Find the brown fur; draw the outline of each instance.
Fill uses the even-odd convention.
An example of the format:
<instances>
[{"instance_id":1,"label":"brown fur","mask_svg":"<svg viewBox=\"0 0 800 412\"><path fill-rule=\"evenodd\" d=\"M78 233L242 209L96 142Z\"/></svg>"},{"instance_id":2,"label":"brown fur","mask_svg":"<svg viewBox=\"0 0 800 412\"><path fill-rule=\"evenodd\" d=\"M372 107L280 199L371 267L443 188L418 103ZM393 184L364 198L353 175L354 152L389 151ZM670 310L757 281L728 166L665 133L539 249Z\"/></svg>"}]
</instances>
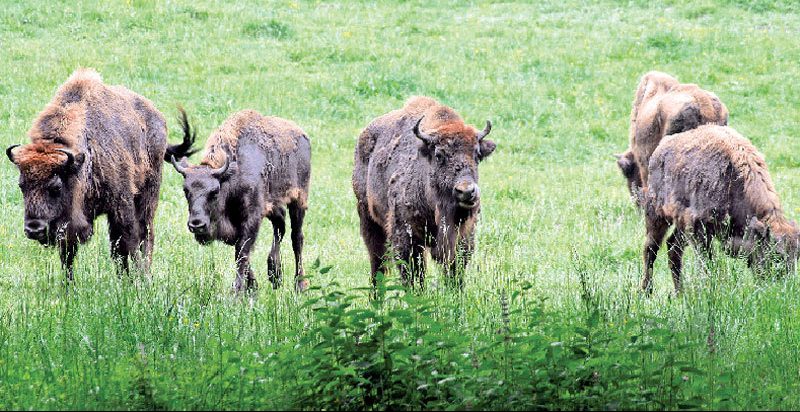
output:
<instances>
[{"instance_id":1,"label":"brown fur","mask_svg":"<svg viewBox=\"0 0 800 412\"><path fill-rule=\"evenodd\" d=\"M647 166L651 155L664 136L693 129L704 124L728 125L728 110L715 94L704 90L693 84L681 84L673 77L661 72L649 72L642 77L634 97L631 114L629 135L630 145L626 152L618 156L618 164L627 180L632 196L640 203L639 191L647 185L648 173Z\"/></svg>"},{"instance_id":2,"label":"brown fur","mask_svg":"<svg viewBox=\"0 0 800 412\"><path fill-rule=\"evenodd\" d=\"M478 142L476 129L465 124L455 111L427 97L411 97L403 108L386 114L373 120L360 135L356 148L353 187L358 203L358 210L361 221L361 231L371 259L373 283L377 272L385 272L384 260L387 243L400 260L407 264L401 265L401 279L407 285L413 285L417 279L421 287L424 282L424 250L429 247L434 260L446 266L450 274L450 279L460 283L460 275L474 247L473 231L480 208L478 200L472 208L463 206L454 199L454 188L460 186L477 188L477 170L479 161L492 153L496 145L488 139ZM412 130L420 119L419 130L430 136L430 144L423 143ZM443 166L437 165L434 155L447 158Z\"/></svg>"},{"instance_id":3,"label":"brown fur","mask_svg":"<svg viewBox=\"0 0 800 412\"><path fill-rule=\"evenodd\" d=\"M645 250L645 273L642 288L650 291L653 262L661 241L670 225L675 225L675 231L668 242L670 246L670 263L676 290L680 290L682 245L686 237L693 238L708 254L712 237L717 237L723 240L731 253L746 256L752 268L760 270L770 249L775 249L783 256L786 267L793 268L800 232L796 225L784 217L779 198L771 181L764 158L750 142L731 128L714 125L705 125L687 132L672 135L664 139L652 155L649 166L651 174L645 195L646 203L647 239Z\"/></svg>"},{"instance_id":4,"label":"brown fur","mask_svg":"<svg viewBox=\"0 0 800 412\"><path fill-rule=\"evenodd\" d=\"M288 208L292 230L291 234L296 266L296 287L301 290L307 287L302 262L303 235L302 226L308 203L308 193L310 177L310 139L294 122L275 117L265 117L251 109L232 114L208 139L202 159L198 166L183 165L184 184L190 211L189 224L199 242L206 243L216 239L235 246L238 274L235 286L237 291L257 286L249 261L249 256L263 218L269 219L273 227L273 244L268 261L268 273L274 287L278 287L282 278L280 260L280 245L285 232L286 207ZM214 176L211 170L225 167L229 167L221 176ZM193 219L209 229L192 229ZM219 191L213 197L209 195L211 189Z\"/></svg>"},{"instance_id":5,"label":"brown fur","mask_svg":"<svg viewBox=\"0 0 800 412\"><path fill-rule=\"evenodd\" d=\"M60 245L63 263L70 279L72 275L72 261L79 242L85 241L91 236L93 220L100 215L107 214L113 255L121 260L123 268L127 268L128 257L138 254L145 269L149 265L154 237L153 222L161 179L161 164L166 148L166 125L163 117L148 100L120 86L106 86L96 72L90 69L79 69L58 89L54 98L37 117L28 133L31 143L13 151L11 155L20 170L26 206L26 231L28 222L47 220L49 226L47 237L39 242ZM62 192L67 193L57 199L48 198L43 191L63 182ZM72 170L63 170L68 156L55 149L66 149L78 159Z\"/></svg>"}]
</instances>

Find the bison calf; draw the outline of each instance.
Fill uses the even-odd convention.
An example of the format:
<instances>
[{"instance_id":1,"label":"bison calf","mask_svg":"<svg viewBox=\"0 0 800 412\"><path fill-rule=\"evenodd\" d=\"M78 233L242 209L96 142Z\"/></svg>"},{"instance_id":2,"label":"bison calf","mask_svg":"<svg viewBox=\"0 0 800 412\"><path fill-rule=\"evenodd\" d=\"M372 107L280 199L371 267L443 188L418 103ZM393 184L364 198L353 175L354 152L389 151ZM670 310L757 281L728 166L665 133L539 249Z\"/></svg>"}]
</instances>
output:
<instances>
[{"instance_id":1,"label":"bison calf","mask_svg":"<svg viewBox=\"0 0 800 412\"><path fill-rule=\"evenodd\" d=\"M139 255L143 268L149 267L154 241L153 223L161 180L161 167L166 153L183 155L192 143L186 140L180 145L167 147L166 122L150 101L121 86L106 86L96 72L90 69L79 69L58 90L54 98L39 115L28 134L32 142L24 146L16 145L7 148L7 156L20 170L19 185L23 193L25 208L25 235L47 246L59 245L62 264L70 281L73 277L73 261L79 244L88 240L93 235L93 222L100 215L107 214L112 255L120 262L123 270L128 270L128 258Z\"/></svg>"},{"instance_id":2,"label":"bison calf","mask_svg":"<svg viewBox=\"0 0 800 412\"><path fill-rule=\"evenodd\" d=\"M403 108L384 115L372 121L360 135L355 152L355 165L353 175L353 187L357 199L362 235L370 256L373 285L376 272L385 272L384 260L387 243L398 258L404 262L401 266L401 279L404 284L413 286L416 278L422 288L424 282L424 250L430 248L434 260L446 266L452 279L461 284L460 270L465 266L474 247L473 233L480 206L480 191L478 185L478 164L495 150L495 143L485 138L491 130L491 122L482 132L466 125L457 113L427 97L411 97Z\"/></svg>"},{"instance_id":3,"label":"bison calf","mask_svg":"<svg viewBox=\"0 0 800 412\"><path fill-rule=\"evenodd\" d=\"M665 138L653 153L649 164L650 176L645 195L645 210L647 237L644 249L644 275L641 288L650 293L652 287L652 269L660 245L670 225L676 227L667 241L669 260L676 292L681 290L681 271L683 250L688 236L709 258L712 238L716 237L725 242L726 250L733 255L745 257L750 267L759 273L770 261L769 256L776 253L783 258L783 269L793 270L800 238L798 227L784 217L779 198L773 186L763 157L751 143L731 128L713 125L705 126Z\"/></svg>"},{"instance_id":4,"label":"bison calf","mask_svg":"<svg viewBox=\"0 0 800 412\"><path fill-rule=\"evenodd\" d=\"M189 206L188 229L199 243L207 244L214 240L220 240L235 247L237 266L237 276L234 287L237 292L258 287L250 265L250 253L258 235L262 219L267 217L273 225L273 244L268 260L268 274L273 287L277 288L281 282L280 245L285 232L286 206L291 220L291 235L296 267L296 287L299 291L307 288L302 262L303 235L302 226L307 207L310 172L310 141L306 134L293 122L275 117L265 117L251 109L232 114L208 139L202 161L197 166L189 165L185 159L171 159L175 169L184 176L184 190Z\"/></svg>"},{"instance_id":5,"label":"bison calf","mask_svg":"<svg viewBox=\"0 0 800 412\"><path fill-rule=\"evenodd\" d=\"M704 124L728 125L728 110L714 93L704 90L693 84L681 84L673 76L660 72L654 71L646 74L641 79L636 91L631 111L629 136L630 144L628 151L615 156L619 167L628 184L629 191L636 202L640 203L640 193L642 188L647 186L648 176L647 166L651 155L665 136L690 130Z\"/></svg>"}]
</instances>

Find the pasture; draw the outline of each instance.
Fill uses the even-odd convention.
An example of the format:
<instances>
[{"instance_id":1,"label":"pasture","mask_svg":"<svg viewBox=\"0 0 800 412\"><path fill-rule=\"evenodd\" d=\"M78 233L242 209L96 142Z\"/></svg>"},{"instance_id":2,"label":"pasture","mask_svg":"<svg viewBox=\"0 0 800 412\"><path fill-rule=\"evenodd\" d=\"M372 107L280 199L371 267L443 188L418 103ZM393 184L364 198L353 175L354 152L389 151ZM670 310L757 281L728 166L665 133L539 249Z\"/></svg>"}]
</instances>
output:
<instances>
[{"instance_id":1,"label":"pasture","mask_svg":"<svg viewBox=\"0 0 800 412\"><path fill-rule=\"evenodd\" d=\"M611 155L627 148L630 105L640 75L657 69L716 93L730 110L730 124L763 151L788 218L800 217L800 43L800 7L791 1L647 1L437 2L186 1L50 2L35 0L0 4L0 144L25 143L31 122L76 67L95 67L108 84L121 84L152 100L169 121L171 143L179 142L176 104L183 104L199 134L199 145L232 112L247 108L293 120L309 134L312 144L312 175L304 257L313 289L298 296L291 286L293 263L289 238L283 242L284 286L273 292L265 276L271 230L262 230L251 261L262 289L251 299L230 294L235 271L232 247L217 243L201 248L186 229L187 208L180 174L164 164L152 273L119 280L109 257L105 217L96 222L94 238L77 253L74 284L66 294L57 253L25 238L17 168L5 159L0 166L0 409L224 409L493 408L800 409L800 283L796 275L785 279L756 279L743 263L720 254L706 265L690 250L685 258L685 292L675 298L663 249L655 267L655 293L650 299L638 293L644 226ZM479 128L490 118L497 151L481 165L482 214L477 229L477 250L468 269L463 294L446 287L435 265L430 265L426 291L405 294L391 272L375 300L369 301L369 261L360 236L351 179L354 146L359 132L373 118L401 106L409 95L433 96Z\"/></svg>"}]
</instances>

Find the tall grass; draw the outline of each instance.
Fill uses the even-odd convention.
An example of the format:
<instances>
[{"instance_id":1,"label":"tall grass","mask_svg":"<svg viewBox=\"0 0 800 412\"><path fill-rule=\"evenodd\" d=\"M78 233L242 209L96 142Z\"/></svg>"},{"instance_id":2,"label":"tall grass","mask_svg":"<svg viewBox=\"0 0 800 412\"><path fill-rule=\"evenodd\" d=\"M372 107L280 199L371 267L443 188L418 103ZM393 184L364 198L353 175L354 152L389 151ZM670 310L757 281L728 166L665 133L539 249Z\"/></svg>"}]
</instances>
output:
<instances>
[{"instance_id":1,"label":"tall grass","mask_svg":"<svg viewBox=\"0 0 800 412\"><path fill-rule=\"evenodd\" d=\"M200 248L184 228L187 214L179 176L166 164L156 224L156 245L152 274L119 279L109 258L104 217L97 222L95 237L78 252L74 285L66 295L56 253L25 239L17 169L9 162L0 163L0 406L4 409L209 409L213 408L440 409L561 409L798 408L800 317L797 277L757 281L743 263L720 255L707 266L687 252L685 293L673 297L665 256L656 261L655 295L648 299L637 293L644 228L610 154L625 149L631 97L640 75L657 68L716 92L731 111L730 123L763 150L788 216L799 212L800 86L797 4L792 2L586 1L502 2L174 2L46 2L38 1L0 3L0 144L24 143L26 130L58 86L78 66L95 67L110 84L122 84L150 98L170 119L181 102L204 136L234 111L249 108L294 120L311 135L313 156L310 208L306 221L306 256L316 288L303 295L265 288L249 299L230 294L235 271L232 248L220 244ZM355 137L371 118L398 107L411 94L428 94L455 108L473 125L492 119L498 150L481 165L482 215L477 234L477 248L461 294L448 289L434 266L425 292L409 294L396 287L396 273L389 273L377 299L368 300L369 264L359 236L350 178ZM270 237L264 233L251 259L263 286ZM289 242L284 242L284 262L292 262Z\"/></svg>"}]
</instances>

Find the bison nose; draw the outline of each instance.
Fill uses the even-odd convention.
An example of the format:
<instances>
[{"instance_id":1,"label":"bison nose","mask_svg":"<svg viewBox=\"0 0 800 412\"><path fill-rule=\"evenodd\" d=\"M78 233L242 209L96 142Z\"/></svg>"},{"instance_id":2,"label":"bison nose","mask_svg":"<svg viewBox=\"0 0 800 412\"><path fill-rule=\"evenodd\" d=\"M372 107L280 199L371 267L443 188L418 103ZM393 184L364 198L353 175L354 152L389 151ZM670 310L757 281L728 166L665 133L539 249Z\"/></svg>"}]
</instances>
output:
<instances>
[{"instance_id":1,"label":"bison nose","mask_svg":"<svg viewBox=\"0 0 800 412\"><path fill-rule=\"evenodd\" d=\"M188 228L190 232L195 233L201 233L205 232L207 227L207 223L200 219L196 218L192 219L188 222Z\"/></svg>"},{"instance_id":2,"label":"bison nose","mask_svg":"<svg viewBox=\"0 0 800 412\"><path fill-rule=\"evenodd\" d=\"M478 190L478 186L473 183L461 183L455 187L454 193L458 200L463 201L471 201L476 200Z\"/></svg>"},{"instance_id":3,"label":"bison nose","mask_svg":"<svg viewBox=\"0 0 800 412\"><path fill-rule=\"evenodd\" d=\"M467 208L472 208L476 206L478 201L479 195L479 190L478 186L474 183L463 182L457 185L454 189L454 194L460 206Z\"/></svg>"},{"instance_id":4,"label":"bison nose","mask_svg":"<svg viewBox=\"0 0 800 412\"><path fill-rule=\"evenodd\" d=\"M32 239L35 239L40 237L45 233L46 225L44 221L40 219L30 219L25 222L25 228L24 228L26 236Z\"/></svg>"}]
</instances>

